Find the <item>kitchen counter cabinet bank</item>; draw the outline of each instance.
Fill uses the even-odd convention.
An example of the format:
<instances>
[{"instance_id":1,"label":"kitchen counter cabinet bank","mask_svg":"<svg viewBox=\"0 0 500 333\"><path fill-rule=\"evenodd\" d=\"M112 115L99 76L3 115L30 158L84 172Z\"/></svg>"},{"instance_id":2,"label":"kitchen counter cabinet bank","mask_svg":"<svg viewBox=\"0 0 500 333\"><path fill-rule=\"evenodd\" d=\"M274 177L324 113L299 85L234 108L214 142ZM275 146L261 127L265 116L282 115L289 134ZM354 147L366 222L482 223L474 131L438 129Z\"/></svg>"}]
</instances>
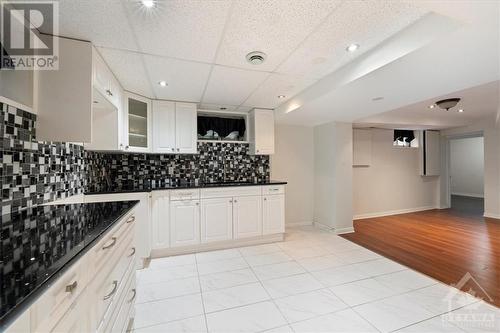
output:
<instances>
[{"instance_id":1,"label":"kitchen counter cabinet bank","mask_svg":"<svg viewBox=\"0 0 500 333\"><path fill-rule=\"evenodd\" d=\"M59 332L63 331L80 332L124 332L134 314L133 299L135 295L135 251L133 240L136 219L135 212L138 201L120 201L122 202L72 204L39 206L18 213L2 216L2 256L0 276L2 283L1 296L0 331L13 332Z\"/></svg>"}]
</instances>

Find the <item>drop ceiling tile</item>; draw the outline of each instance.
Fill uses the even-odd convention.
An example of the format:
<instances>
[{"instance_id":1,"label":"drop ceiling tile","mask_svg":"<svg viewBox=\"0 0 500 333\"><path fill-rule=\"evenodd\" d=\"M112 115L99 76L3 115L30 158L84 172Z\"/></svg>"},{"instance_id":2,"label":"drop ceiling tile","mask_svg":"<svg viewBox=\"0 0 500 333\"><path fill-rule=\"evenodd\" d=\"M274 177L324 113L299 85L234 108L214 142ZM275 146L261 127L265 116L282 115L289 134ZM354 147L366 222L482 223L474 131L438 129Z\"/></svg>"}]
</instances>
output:
<instances>
[{"instance_id":1,"label":"drop ceiling tile","mask_svg":"<svg viewBox=\"0 0 500 333\"><path fill-rule=\"evenodd\" d=\"M304 89L316 82L317 80L293 76L278 74L271 74L267 80L257 88L257 90L242 104L246 106L268 108L274 108L283 103ZM278 95L283 95L286 97L279 100Z\"/></svg>"},{"instance_id":2,"label":"drop ceiling tile","mask_svg":"<svg viewBox=\"0 0 500 333\"><path fill-rule=\"evenodd\" d=\"M130 50L137 50L137 46L134 39L132 31L128 22L126 12L120 0L87 0L83 1L67 0L59 0L59 35L74 38L91 41L94 45Z\"/></svg>"},{"instance_id":3,"label":"drop ceiling tile","mask_svg":"<svg viewBox=\"0 0 500 333\"><path fill-rule=\"evenodd\" d=\"M98 50L124 89L151 98L155 97L148 79L141 55L135 52L102 48L98 48Z\"/></svg>"},{"instance_id":4,"label":"drop ceiling tile","mask_svg":"<svg viewBox=\"0 0 500 333\"><path fill-rule=\"evenodd\" d=\"M217 64L239 67L255 70L270 71L274 70L329 13L333 11L340 2L336 0L321 1L313 0L292 1L288 0L236 0L216 59ZM267 53L267 60L261 65L257 66L247 63L245 56L252 51L261 51Z\"/></svg>"},{"instance_id":5,"label":"drop ceiling tile","mask_svg":"<svg viewBox=\"0 0 500 333\"><path fill-rule=\"evenodd\" d=\"M242 104L253 91L265 80L269 73L264 72L252 71L234 68L219 66L214 66L202 102L212 104L219 104L238 105Z\"/></svg>"},{"instance_id":6,"label":"drop ceiling tile","mask_svg":"<svg viewBox=\"0 0 500 333\"><path fill-rule=\"evenodd\" d=\"M149 54L160 55L205 62L213 62L230 6L230 1L212 1L206 0L202 1L184 0L156 1L156 7L148 10L136 3L129 2L128 9L131 23L142 51Z\"/></svg>"},{"instance_id":7,"label":"drop ceiling tile","mask_svg":"<svg viewBox=\"0 0 500 333\"><path fill-rule=\"evenodd\" d=\"M248 112L252 110L253 108L254 107L244 106L240 106L235 110L238 112Z\"/></svg>"},{"instance_id":8,"label":"drop ceiling tile","mask_svg":"<svg viewBox=\"0 0 500 333\"><path fill-rule=\"evenodd\" d=\"M314 33L278 68L277 72L289 74L320 78L330 73L351 61L365 52L375 47L388 38L422 17L427 11L421 8L416 2L404 1L387 1L371 0L365 1L351 0L343 3L323 24L318 30ZM345 49L350 43L356 43L360 45L359 50L353 53L348 53Z\"/></svg>"},{"instance_id":9,"label":"drop ceiling tile","mask_svg":"<svg viewBox=\"0 0 500 333\"><path fill-rule=\"evenodd\" d=\"M196 102L200 102L210 71L211 65L197 62L185 61L162 57L154 56L144 55L145 64L156 96L160 99L164 99ZM163 80L169 85L166 87L162 87L157 83Z\"/></svg>"}]
</instances>

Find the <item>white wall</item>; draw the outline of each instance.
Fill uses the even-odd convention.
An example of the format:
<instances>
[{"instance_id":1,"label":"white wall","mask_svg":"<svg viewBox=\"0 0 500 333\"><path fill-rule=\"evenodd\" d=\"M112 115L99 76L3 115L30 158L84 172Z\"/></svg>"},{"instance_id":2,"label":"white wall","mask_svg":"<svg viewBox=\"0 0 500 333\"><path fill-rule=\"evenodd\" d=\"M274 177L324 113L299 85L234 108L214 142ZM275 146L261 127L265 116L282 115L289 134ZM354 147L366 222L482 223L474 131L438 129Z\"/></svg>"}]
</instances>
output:
<instances>
[{"instance_id":1,"label":"white wall","mask_svg":"<svg viewBox=\"0 0 500 333\"><path fill-rule=\"evenodd\" d=\"M483 137L472 137L468 138L454 139L450 141L450 161L451 191L452 194L476 197L484 197L484 142Z\"/></svg>"},{"instance_id":2,"label":"white wall","mask_svg":"<svg viewBox=\"0 0 500 333\"><path fill-rule=\"evenodd\" d=\"M407 148L393 147L393 131L385 129L372 129L372 151L371 164L367 167L353 167L353 209L355 218L360 218L394 214L426 209L436 208L439 204L439 177L423 177L419 175L419 150L415 148Z\"/></svg>"},{"instance_id":3,"label":"white wall","mask_svg":"<svg viewBox=\"0 0 500 333\"><path fill-rule=\"evenodd\" d=\"M283 125L279 124L275 128L275 154L271 156L271 179L287 181L285 198L286 218L287 225L298 224L312 224L313 218L313 213L314 193L313 189L314 181L314 160L313 137L313 127Z\"/></svg>"},{"instance_id":4,"label":"white wall","mask_svg":"<svg viewBox=\"0 0 500 333\"><path fill-rule=\"evenodd\" d=\"M484 194L485 216L500 219L500 131L500 120L495 123L494 119L485 119L469 126L447 130L442 132L444 140L457 136L473 133L482 133L484 138ZM441 199L444 203L446 199L446 187L442 186ZM443 174L448 171L444 165Z\"/></svg>"},{"instance_id":5,"label":"white wall","mask_svg":"<svg viewBox=\"0 0 500 333\"><path fill-rule=\"evenodd\" d=\"M314 222L331 229L338 233L348 232L352 231L352 151L353 147L352 142L352 123L346 123L333 122L314 127Z\"/></svg>"}]
</instances>

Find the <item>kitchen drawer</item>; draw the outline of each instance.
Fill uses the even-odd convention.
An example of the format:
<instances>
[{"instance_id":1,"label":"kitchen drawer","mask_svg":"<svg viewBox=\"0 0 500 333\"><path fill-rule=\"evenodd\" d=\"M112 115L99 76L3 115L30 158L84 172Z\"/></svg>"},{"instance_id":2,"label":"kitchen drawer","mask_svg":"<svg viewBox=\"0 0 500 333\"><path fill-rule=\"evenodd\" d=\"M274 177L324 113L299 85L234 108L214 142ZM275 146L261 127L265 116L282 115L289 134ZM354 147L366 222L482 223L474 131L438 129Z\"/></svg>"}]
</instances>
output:
<instances>
[{"instance_id":1,"label":"kitchen drawer","mask_svg":"<svg viewBox=\"0 0 500 333\"><path fill-rule=\"evenodd\" d=\"M115 312L113 318L107 326L108 326L105 330L105 332L120 333L125 332L128 326L130 318L131 313L131 309L134 305L135 300L136 296L136 286L135 271L132 271L129 277L128 276L128 281L123 291L121 296L122 296L119 308Z\"/></svg>"},{"instance_id":2,"label":"kitchen drawer","mask_svg":"<svg viewBox=\"0 0 500 333\"><path fill-rule=\"evenodd\" d=\"M241 187L240 186L236 187L229 187L217 188L201 189L201 198L214 198L226 197L249 196L259 196L262 194L262 190L260 186L245 186Z\"/></svg>"},{"instance_id":3,"label":"kitchen drawer","mask_svg":"<svg viewBox=\"0 0 500 333\"><path fill-rule=\"evenodd\" d=\"M285 192L285 186L283 185L271 185L267 186L263 186L262 188L262 191L263 195L267 195L284 194Z\"/></svg>"},{"instance_id":4,"label":"kitchen drawer","mask_svg":"<svg viewBox=\"0 0 500 333\"><path fill-rule=\"evenodd\" d=\"M71 267L41 296L31 308L30 312L31 324L33 332L51 332L54 326L65 314L69 309L73 303L85 289L90 277L88 273L89 256L83 256Z\"/></svg>"},{"instance_id":5,"label":"kitchen drawer","mask_svg":"<svg viewBox=\"0 0 500 333\"><path fill-rule=\"evenodd\" d=\"M198 189L186 189L182 190L172 190L170 193L170 201L189 200L195 200L199 199L200 195L200 190Z\"/></svg>"},{"instance_id":6,"label":"kitchen drawer","mask_svg":"<svg viewBox=\"0 0 500 333\"><path fill-rule=\"evenodd\" d=\"M133 237L133 232L135 221L135 214L129 214L102 240L92 249L92 274L104 274L110 268L109 261L110 259L126 238Z\"/></svg>"},{"instance_id":7,"label":"kitchen drawer","mask_svg":"<svg viewBox=\"0 0 500 333\"><path fill-rule=\"evenodd\" d=\"M113 266L111 272L104 278L96 281L91 287L92 291L92 298L94 302L92 309L93 313L92 320L93 323L98 323L99 327L98 331L100 331L106 326L102 324L108 322L119 302L120 296L126 282L127 273L135 269L135 253L132 242L133 238L132 233L120 246L107 265Z\"/></svg>"}]
</instances>

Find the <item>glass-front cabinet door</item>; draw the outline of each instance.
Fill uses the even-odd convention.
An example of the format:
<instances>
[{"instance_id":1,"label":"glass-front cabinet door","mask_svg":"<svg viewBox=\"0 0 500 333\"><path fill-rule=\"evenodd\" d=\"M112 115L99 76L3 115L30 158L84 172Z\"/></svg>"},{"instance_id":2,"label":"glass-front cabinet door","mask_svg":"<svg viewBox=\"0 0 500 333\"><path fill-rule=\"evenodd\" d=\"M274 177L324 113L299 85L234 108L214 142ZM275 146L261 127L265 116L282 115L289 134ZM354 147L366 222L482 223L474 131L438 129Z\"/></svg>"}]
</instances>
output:
<instances>
[{"instance_id":1,"label":"glass-front cabinet door","mask_svg":"<svg viewBox=\"0 0 500 333\"><path fill-rule=\"evenodd\" d=\"M130 94L128 94L126 98L126 108L127 112L126 123L126 131L128 139L128 143L125 148L126 151L131 151L146 152L150 151L151 147L151 101L141 96Z\"/></svg>"}]
</instances>

